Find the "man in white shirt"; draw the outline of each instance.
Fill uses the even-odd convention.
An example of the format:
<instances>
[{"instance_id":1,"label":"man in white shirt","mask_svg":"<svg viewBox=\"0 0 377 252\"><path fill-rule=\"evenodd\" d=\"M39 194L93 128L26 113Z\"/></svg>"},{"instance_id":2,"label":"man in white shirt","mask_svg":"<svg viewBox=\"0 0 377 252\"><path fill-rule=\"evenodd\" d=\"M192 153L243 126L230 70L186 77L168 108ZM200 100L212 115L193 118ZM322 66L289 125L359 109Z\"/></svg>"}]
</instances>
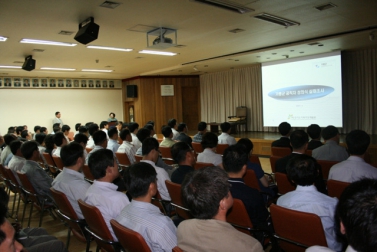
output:
<instances>
[{"instance_id":1,"label":"man in white shirt","mask_svg":"<svg viewBox=\"0 0 377 252\"><path fill-rule=\"evenodd\" d=\"M230 123L226 122L225 122L220 125L222 132L222 133L218 138L218 143L221 144L228 144L229 146L234 145L237 143L234 137L230 136L231 128L231 127Z\"/></svg>"},{"instance_id":2,"label":"man in white shirt","mask_svg":"<svg viewBox=\"0 0 377 252\"><path fill-rule=\"evenodd\" d=\"M115 155L115 151L116 153L120 145L118 143L118 131L116 127L112 127L109 131L108 129L108 138L107 149L108 149L112 150Z\"/></svg>"},{"instance_id":3,"label":"man in white shirt","mask_svg":"<svg viewBox=\"0 0 377 252\"><path fill-rule=\"evenodd\" d=\"M15 135L11 134L6 134L5 136L4 134L4 139L6 146L2 151L1 154L0 159L0 163L3 164L8 155L11 154L10 143L18 138Z\"/></svg>"},{"instance_id":4,"label":"man in white shirt","mask_svg":"<svg viewBox=\"0 0 377 252\"><path fill-rule=\"evenodd\" d=\"M135 122L134 123L130 123L130 125L128 127L131 133L132 139L132 143L137 149L141 147L141 145L142 145L137 136L138 131L139 127L139 124Z\"/></svg>"},{"instance_id":5,"label":"man in white shirt","mask_svg":"<svg viewBox=\"0 0 377 252\"><path fill-rule=\"evenodd\" d=\"M90 135L88 140L86 148L90 148L93 149L95 145L93 138L93 134L99 130L99 128L97 124L92 124L88 126L89 135Z\"/></svg>"},{"instance_id":6,"label":"man in white shirt","mask_svg":"<svg viewBox=\"0 0 377 252\"><path fill-rule=\"evenodd\" d=\"M68 137L70 132L70 128L71 129L69 125L63 125L62 129L63 135L64 133L65 138L67 141L67 143L70 143L71 142L69 138Z\"/></svg>"},{"instance_id":7,"label":"man in white shirt","mask_svg":"<svg viewBox=\"0 0 377 252\"><path fill-rule=\"evenodd\" d=\"M170 178L167 172L162 168L155 165L155 164L158 160L160 152L159 151L159 146L158 142L155 138L149 137L143 141L142 148L142 152L143 158L140 162L145 162L153 166L155 169L157 173L157 188L162 198L162 199L170 201L171 199L165 183L165 179L166 180L170 181Z\"/></svg>"},{"instance_id":8,"label":"man in white shirt","mask_svg":"<svg viewBox=\"0 0 377 252\"><path fill-rule=\"evenodd\" d=\"M117 191L118 187L112 183L119 175L118 166L111 151L107 149L100 149L92 154L89 159L89 168L95 179L94 183L89 188L86 193L84 200L87 204L97 207L101 213L115 241L117 241L117 238L112 229L109 221L116 218L120 213L123 208L129 204L129 200L125 193Z\"/></svg>"},{"instance_id":9,"label":"man in white shirt","mask_svg":"<svg viewBox=\"0 0 377 252\"><path fill-rule=\"evenodd\" d=\"M52 156L60 157L60 152L62 147L68 144L68 143L65 137L63 132L57 132L54 136L54 144L58 147L52 151Z\"/></svg>"},{"instance_id":10,"label":"man in white shirt","mask_svg":"<svg viewBox=\"0 0 377 252\"><path fill-rule=\"evenodd\" d=\"M76 213L79 219L84 219L83 215L77 201L81 198L83 200L88 189L91 185L84 178L84 176L82 172L82 168L85 162L84 155L84 149L79 143L73 142L61 148L61 157L64 167L61 173L56 177L52 183L52 187L56 190L61 192L65 194Z\"/></svg>"},{"instance_id":11,"label":"man in white shirt","mask_svg":"<svg viewBox=\"0 0 377 252\"><path fill-rule=\"evenodd\" d=\"M63 121L61 119L61 114L58 110L55 114L55 118L53 120L53 124L59 123L60 127L64 126L63 125Z\"/></svg>"},{"instance_id":12,"label":"man in white shirt","mask_svg":"<svg viewBox=\"0 0 377 252\"><path fill-rule=\"evenodd\" d=\"M126 153L128 157L131 164L134 164L135 162L135 155L137 150L135 146L131 143L132 139L130 132L128 129L125 129L120 132L120 137L123 141L121 145L119 147L117 151L117 152L122 153Z\"/></svg>"},{"instance_id":13,"label":"man in white shirt","mask_svg":"<svg viewBox=\"0 0 377 252\"><path fill-rule=\"evenodd\" d=\"M152 252L153 251L170 251L177 245L176 228L173 222L169 217L162 214L158 207L154 206L151 202L152 197L157 193L157 175L153 166L145 162L141 162L131 166L125 173L124 178L126 182L127 188L132 197L132 202L124 208L116 219L120 224L142 235Z\"/></svg>"},{"instance_id":14,"label":"man in white shirt","mask_svg":"<svg viewBox=\"0 0 377 252\"><path fill-rule=\"evenodd\" d=\"M94 142L94 147L88 154L85 160L85 164L88 164L89 159L92 154L97 151L102 149L106 149L107 147L107 138L105 132L101 131L96 131L92 136L92 138Z\"/></svg>"},{"instance_id":15,"label":"man in white shirt","mask_svg":"<svg viewBox=\"0 0 377 252\"><path fill-rule=\"evenodd\" d=\"M10 143L10 148L13 155L8 165L8 168L14 173L17 180L18 180L19 184L21 184L21 183L18 177L17 172L21 172L22 169L26 161L21 152L21 148L22 142L19 140L15 140Z\"/></svg>"},{"instance_id":16,"label":"man in white shirt","mask_svg":"<svg viewBox=\"0 0 377 252\"><path fill-rule=\"evenodd\" d=\"M342 245L337 240L334 225L335 218L334 218L336 206L338 202L337 198L332 198L322 193L318 192L314 184L315 179L318 175L318 170L312 157L303 154L296 156L290 160L287 166L287 172L288 178L294 182L297 185L296 190L285 194L278 199L277 205L293 210L311 213L318 215L321 220L328 247L336 251L341 251Z\"/></svg>"},{"instance_id":17,"label":"man in white shirt","mask_svg":"<svg viewBox=\"0 0 377 252\"><path fill-rule=\"evenodd\" d=\"M102 121L100 124L100 130L104 131L106 133L107 137L108 141L109 140L108 131L109 126L107 121Z\"/></svg>"},{"instance_id":18,"label":"man in white shirt","mask_svg":"<svg viewBox=\"0 0 377 252\"><path fill-rule=\"evenodd\" d=\"M172 140L176 140L177 136L178 138L179 132L175 129L177 129L177 120L173 118L168 121L168 126L172 129L173 135Z\"/></svg>"}]
</instances>

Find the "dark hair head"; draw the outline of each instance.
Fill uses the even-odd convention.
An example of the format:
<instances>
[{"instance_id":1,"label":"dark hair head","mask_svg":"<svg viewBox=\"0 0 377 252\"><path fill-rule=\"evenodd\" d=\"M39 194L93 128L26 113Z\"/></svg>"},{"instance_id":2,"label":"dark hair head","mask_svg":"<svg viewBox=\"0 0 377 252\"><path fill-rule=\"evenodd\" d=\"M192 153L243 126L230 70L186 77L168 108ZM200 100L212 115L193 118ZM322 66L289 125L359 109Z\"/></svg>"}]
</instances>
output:
<instances>
[{"instance_id":1,"label":"dark hair head","mask_svg":"<svg viewBox=\"0 0 377 252\"><path fill-rule=\"evenodd\" d=\"M154 129L154 125L150 124L147 124L143 127L151 131L155 130Z\"/></svg>"},{"instance_id":2,"label":"dark hair head","mask_svg":"<svg viewBox=\"0 0 377 252\"><path fill-rule=\"evenodd\" d=\"M47 131L47 128L45 127L41 127L40 132L42 133Z\"/></svg>"},{"instance_id":3,"label":"dark hair head","mask_svg":"<svg viewBox=\"0 0 377 252\"><path fill-rule=\"evenodd\" d=\"M65 138L64 134L62 133L64 132L57 132L54 136L54 142L56 146L60 146L62 145Z\"/></svg>"},{"instance_id":4,"label":"dark hair head","mask_svg":"<svg viewBox=\"0 0 377 252\"><path fill-rule=\"evenodd\" d=\"M315 180L318 175L318 170L315 159L310 156L303 154L299 154L301 155L297 155L291 159L289 161L287 165L287 174L289 179L293 181L294 181L295 184L302 186L306 186L313 185L313 184Z\"/></svg>"},{"instance_id":5,"label":"dark hair head","mask_svg":"<svg viewBox=\"0 0 377 252\"><path fill-rule=\"evenodd\" d=\"M308 134L303 130L296 130L292 132L290 136L290 142L293 149L299 149L303 147L304 147L304 145L308 143L309 139Z\"/></svg>"},{"instance_id":6,"label":"dark hair head","mask_svg":"<svg viewBox=\"0 0 377 252\"><path fill-rule=\"evenodd\" d=\"M93 124L93 122L87 122L85 125L89 130L89 126Z\"/></svg>"},{"instance_id":7,"label":"dark hair head","mask_svg":"<svg viewBox=\"0 0 377 252\"><path fill-rule=\"evenodd\" d=\"M81 123L77 123L76 125L75 123L75 130L78 131L81 125Z\"/></svg>"},{"instance_id":8,"label":"dark hair head","mask_svg":"<svg viewBox=\"0 0 377 252\"><path fill-rule=\"evenodd\" d=\"M84 143L86 146L88 139L87 135L80 133L79 133L75 135L74 138L74 142L79 143Z\"/></svg>"},{"instance_id":9,"label":"dark hair head","mask_svg":"<svg viewBox=\"0 0 377 252\"><path fill-rule=\"evenodd\" d=\"M192 151L191 147L185 142L176 142L171 148L171 152L173 160L178 164L186 160L186 155L187 153Z\"/></svg>"},{"instance_id":10,"label":"dark hair head","mask_svg":"<svg viewBox=\"0 0 377 252\"><path fill-rule=\"evenodd\" d=\"M159 144L157 140L156 139L152 137L147 137L142 143L142 155L147 155L153 150L158 150L159 148Z\"/></svg>"},{"instance_id":11,"label":"dark hair head","mask_svg":"<svg viewBox=\"0 0 377 252\"><path fill-rule=\"evenodd\" d=\"M130 123L128 126L129 129L132 134L136 129L140 128L139 127L139 124L135 122L134 123Z\"/></svg>"},{"instance_id":12,"label":"dark hair head","mask_svg":"<svg viewBox=\"0 0 377 252\"><path fill-rule=\"evenodd\" d=\"M352 130L346 137L346 141L348 150L351 155L363 155L367 150L370 143L370 137L365 131L361 130Z\"/></svg>"},{"instance_id":13,"label":"dark hair head","mask_svg":"<svg viewBox=\"0 0 377 252\"><path fill-rule=\"evenodd\" d=\"M248 158L249 156L246 147L240 144L236 144L236 145L229 146L229 147L225 149L222 159L224 168L226 172L231 173L236 173L240 172L243 166L247 164Z\"/></svg>"},{"instance_id":14,"label":"dark hair head","mask_svg":"<svg viewBox=\"0 0 377 252\"><path fill-rule=\"evenodd\" d=\"M55 111L55 116L57 116L60 112L58 110L56 113Z\"/></svg>"},{"instance_id":15,"label":"dark hair head","mask_svg":"<svg viewBox=\"0 0 377 252\"><path fill-rule=\"evenodd\" d=\"M355 251L377 251L377 213L376 209L377 203L377 180L364 178L351 184L345 189L340 197L336 210L336 220L337 222L341 221L345 227L346 235L349 243Z\"/></svg>"},{"instance_id":16,"label":"dark hair head","mask_svg":"<svg viewBox=\"0 0 377 252\"><path fill-rule=\"evenodd\" d=\"M126 171L124 175L124 180L126 184L126 187L132 198L137 198L146 195L149 189L150 184L156 182L157 174L153 166L147 163L143 162L139 162L130 166Z\"/></svg>"},{"instance_id":17,"label":"dark hair head","mask_svg":"<svg viewBox=\"0 0 377 252\"><path fill-rule=\"evenodd\" d=\"M169 138L171 136L172 132L172 128L169 126L164 126L161 131L162 131L162 133L165 138Z\"/></svg>"},{"instance_id":18,"label":"dark hair head","mask_svg":"<svg viewBox=\"0 0 377 252\"><path fill-rule=\"evenodd\" d=\"M146 138L150 137L150 130L146 129L147 128L143 128L139 130L136 135L140 142L143 142ZM132 132L131 129L130 132Z\"/></svg>"},{"instance_id":19,"label":"dark hair head","mask_svg":"<svg viewBox=\"0 0 377 252\"><path fill-rule=\"evenodd\" d=\"M24 126L18 126L16 129L16 134L19 135L20 135L23 130L24 130Z\"/></svg>"},{"instance_id":20,"label":"dark hair head","mask_svg":"<svg viewBox=\"0 0 377 252\"><path fill-rule=\"evenodd\" d=\"M207 132L202 136L202 140L201 144L203 148L203 149L208 148L213 148L217 146L218 142L218 138L216 134L212 132Z\"/></svg>"},{"instance_id":21,"label":"dark hair head","mask_svg":"<svg viewBox=\"0 0 377 252\"><path fill-rule=\"evenodd\" d=\"M114 118L116 117L115 113L112 112L109 114L110 118L112 114Z\"/></svg>"},{"instance_id":22,"label":"dark hair head","mask_svg":"<svg viewBox=\"0 0 377 252\"><path fill-rule=\"evenodd\" d=\"M93 134L99 130L99 128L97 124L92 123L88 128L89 133L92 137L93 135Z\"/></svg>"},{"instance_id":23,"label":"dark hair head","mask_svg":"<svg viewBox=\"0 0 377 252\"><path fill-rule=\"evenodd\" d=\"M178 125L177 130L180 132L184 131L184 129L188 126L184 123L182 122Z\"/></svg>"},{"instance_id":24,"label":"dark hair head","mask_svg":"<svg viewBox=\"0 0 377 252\"><path fill-rule=\"evenodd\" d=\"M42 133L38 133L37 135L36 133L35 140L41 145L42 145L46 137L46 134Z\"/></svg>"},{"instance_id":25,"label":"dark hair head","mask_svg":"<svg viewBox=\"0 0 377 252\"><path fill-rule=\"evenodd\" d=\"M53 132L56 133L60 131L61 129L59 124L55 125L53 127Z\"/></svg>"},{"instance_id":26,"label":"dark hair head","mask_svg":"<svg viewBox=\"0 0 377 252\"><path fill-rule=\"evenodd\" d=\"M231 127L230 123L226 122L220 124L220 129L221 127L222 132L226 132L224 133L228 132L228 131Z\"/></svg>"},{"instance_id":27,"label":"dark hair head","mask_svg":"<svg viewBox=\"0 0 377 252\"><path fill-rule=\"evenodd\" d=\"M129 135L130 135L130 131L127 129L123 129L120 133L120 135L119 135L122 140L125 141L128 134Z\"/></svg>"},{"instance_id":28,"label":"dark hair head","mask_svg":"<svg viewBox=\"0 0 377 252\"><path fill-rule=\"evenodd\" d=\"M35 141L27 141L21 145L21 152L24 158L28 160L32 158L34 151L39 151L37 142Z\"/></svg>"},{"instance_id":29,"label":"dark hair head","mask_svg":"<svg viewBox=\"0 0 377 252\"><path fill-rule=\"evenodd\" d=\"M17 139L17 137L15 135L11 134L6 134L5 136L4 134L4 138L3 136L6 145L10 145L10 144L12 141Z\"/></svg>"},{"instance_id":30,"label":"dark hair head","mask_svg":"<svg viewBox=\"0 0 377 252\"><path fill-rule=\"evenodd\" d=\"M88 165L92 174L95 179L99 179L105 177L107 167L113 167L114 165L114 156L112 151L108 149L101 149L94 152L89 156Z\"/></svg>"},{"instance_id":31,"label":"dark hair head","mask_svg":"<svg viewBox=\"0 0 377 252\"><path fill-rule=\"evenodd\" d=\"M82 146L78 143L74 142L62 147L60 155L61 157L61 159L65 167L69 167L74 165L76 164L79 157L82 157L83 159L84 154L84 150Z\"/></svg>"},{"instance_id":32,"label":"dark hair head","mask_svg":"<svg viewBox=\"0 0 377 252\"><path fill-rule=\"evenodd\" d=\"M198 127L198 131L202 131L206 129L207 127L207 123L202 121L203 122L199 122Z\"/></svg>"},{"instance_id":33,"label":"dark hair head","mask_svg":"<svg viewBox=\"0 0 377 252\"><path fill-rule=\"evenodd\" d=\"M16 155L17 151L21 148L22 143L23 142L19 140L15 140L10 143L10 148L13 155Z\"/></svg>"},{"instance_id":34,"label":"dark hair head","mask_svg":"<svg viewBox=\"0 0 377 252\"><path fill-rule=\"evenodd\" d=\"M286 122L283 122L279 124L278 129L280 134L284 136L288 134L289 134L290 130L291 130L291 126L290 124Z\"/></svg>"},{"instance_id":35,"label":"dark hair head","mask_svg":"<svg viewBox=\"0 0 377 252\"><path fill-rule=\"evenodd\" d=\"M96 131L95 133L94 131L93 137L92 135L95 145L102 145L106 140L107 142L107 137L105 132L103 131Z\"/></svg>"},{"instance_id":36,"label":"dark hair head","mask_svg":"<svg viewBox=\"0 0 377 252\"><path fill-rule=\"evenodd\" d=\"M121 129L126 129L127 128L128 130L129 123L125 122L124 123L120 122L118 123L122 125Z\"/></svg>"},{"instance_id":37,"label":"dark hair head","mask_svg":"<svg viewBox=\"0 0 377 252\"><path fill-rule=\"evenodd\" d=\"M251 140L247 138L242 138L238 140L237 144L242 145L246 148L248 154L249 153L253 150L253 144Z\"/></svg>"},{"instance_id":38,"label":"dark hair head","mask_svg":"<svg viewBox=\"0 0 377 252\"><path fill-rule=\"evenodd\" d=\"M34 132L36 132L41 129L41 126L37 125L35 126L34 127Z\"/></svg>"},{"instance_id":39,"label":"dark hair head","mask_svg":"<svg viewBox=\"0 0 377 252\"><path fill-rule=\"evenodd\" d=\"M155 124L153 120L151 120L146 123L149 124L150 124L154 127Z\"/></svg>"},{"instance_id":40,"label":"dark hair head","mask_svg":"<svg viewBox=\"0 0 377 252\"><path fill-rule=\"evenodd\" d=\"M62 128L62 132L69 131L71 129L69 125L63 125Z\"/></svg>"},{"instance_id":41,"label":"dark hair head","mask_svg":"<svg viewBox=\"0 0 377 252\"><path fill-rule=\"evenodd\" d=\"M112 127L108 130L108 134L109 138L111 138L115 135L118 135L118 131L116 127Z\"/></svg>"},{"instance_id":42,"label":"dark hair head","mask_svg":"<svg viewBox=\"0 0 377 252\"><path fill-rule=\"evenodd\" d=\"M174 128L177 123L177 120L173 118L171 119L169 119L168 122L168 126L172 128Z\"/></svg>"},{"instance_id":43,"label":"dark hair head","mask_svg":"<svg viewBox=\"0 0 377 252\"><path fill-rule=\"evenodd\" d=\"M54 122L53 127L58 126L60 127L60 123L55 123Z\"/></svg>"},{"instance_id":44,"label":"dark hair head","mask_svg":"<svg viewBox=\"0 0 377 252\"><path fill-rule=\"evenodd\" d=\"M26 139L27 138L29 134L28 130L23 130L21 133L21 138L25 138Z\"/></svg>"},{"instance_id":45,"label":"dark hair head","mask_svg":"<svg viewBox=\"0 0 377 252\"><path fill-rule=\"evenodd\" d=\"M189 209L191 214L196 218L201 219L212 219L218 212L221 200L229 195L230 186L227 173L222 169L218 167L206 167L187 174L182 184L181 191L183 204Z\"/></svg>"},{"instance_id":46,"label":"dark hair head","mask_svg":"<svg viewBox=\"0 0 377 252\"><path fill-rule=\"evenodd\" d=\"M46 150L53 150L54 148L54 135L52 134L48 134L45 138L45 142Z\"/></svg>"},{"instance_id":47,"label":"dark hair head","mask_svg":"<svg viewBox=\"0 0 377 252\"><path fill-rule=\"evenodd\" d=\"M339 133L338 129L335 127L331 125L328 126L322 130L322 137L325 139L323 140L328 140L338 135Z\"/></svg>"},{"instance_id":48,"label":"dark hair head","mask_svg":"<svg viewBox=\"0 0 377 252\"><path fill-rule=\"evenodd\" d=\"M106 121L102 121L100 124L100 129L103 129L107 124L108 126L108 122Z\"/></svg>"},{"instance_id":49,"label":"dark hair head","mask_svg":"<svg viewBox=\"0 0 377 252\"><path fill-rule=\"evenodd\" d=\"M321 134L321 127L317 124L312 124L308 126L307 131L307 132L311 139L316 139L320 138Z\"/></svg>"},{"instance_id":50,"label":"dark hair head","mask_svg":"<svg viewBox=\"0 0 377 252\"><path fill-rule=\"evenodd\" d=\"M88 128L85 126L80 126L78 131L80 132L78 133L84 133L88 132Z\"/></svg>"}]
</instances>

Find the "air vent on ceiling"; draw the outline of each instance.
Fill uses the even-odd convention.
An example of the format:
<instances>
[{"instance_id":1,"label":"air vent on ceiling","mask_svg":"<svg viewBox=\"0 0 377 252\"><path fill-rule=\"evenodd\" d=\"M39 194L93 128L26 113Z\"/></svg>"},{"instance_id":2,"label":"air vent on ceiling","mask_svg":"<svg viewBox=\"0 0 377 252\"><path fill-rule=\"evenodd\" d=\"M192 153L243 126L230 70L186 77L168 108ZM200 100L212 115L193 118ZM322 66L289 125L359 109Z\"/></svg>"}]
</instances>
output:
<instances>
[{"instance_id":1,"label":"air vent on ceiling","mask_svg":"<svg viewBox=\"0 0 377 252\"><path fill-rule=\"evenodd\" d=\"M229 1L223 0L189 0L191 1L206 4L221 8L227 10L239 13L240 14L242 14L254 11L254 9L249 8L243 5Z\"/></svg>"},{"instance_id":2,"label":"air vent on ceiling","mask_svg":"<svg viewBox=\"0 0 377 252\"><path fill-rule=\"evenodd\" d=\"M326 10L329 9L336 7L338 7L336 5L332 3L327 3L329 4L326 4L314 7L315 8L320 11Z\"/></svg>"},{"instance_id":3,"label":"air vent on ceiling","mask_svg":"<svg viewBox=\"0 0 377 252\"><path fill-rule=\"evenodd\" d=\"M106 1L104 2L99 6L102 7L113 9L114 9L120 5L120 3L110 1Z\"/></svg>"},{"instance_id":4,"label":"air vent on ceiling","mask_svg":"<svg viewBox=\"0 0 377 252\"><path fill-rule=\"evenodd\" d=\"M185 45L177 45L173 47L179 48L183 48L187 46Z\"/></svg>"},{"instance_id":5,"label":"air vent on ceiling","mask_svg":"<svg viewBox=\"0 0 377 252\"><path fill-rule=\"evenodd\" d=\"M64 35L71 35L75 32L71 31L66 31L62 30L57 34Z\"/></svg>"},{"instance_id":6,"label":"air vent on ceiling","mask_svg":"<svg viewBox=\"0 0 377 252\"><path fill-rule=\"evenodd\" d=\"M42 49L34 49L31 51L36 52L44 52L46 50Z\"/></svg>"},{"instance_id":7,"label":"air vent on ceiling","mask_svg":"<svg viewBox=\"0 0 377 252\"><path fill-rule=\"evenodd\" d=\"M245 30L239 28L235 28L237 29L229 30L229 32L233 33L237 33L245 31Z\"/></svg>"},{"instance_id":8,"label":"air vent on ceiling","mask_svg":"<svg viewBox=\"0 0 377 252\"><path fill-rule=\"evenodd\" d=\"M313 43L310 43L307 45L314 46L319 44L319 42L311 42Z\"/></svg>"},{"instance_id":9,"label":"air vent on ceiling","mask_svg":"<svg viewBox=\"0 0 377 252\"><path fill-rule=\"evenodd\" d=\"M109 65L107 66L104 67L106 68L110 68L114 66Z\"/></svg>"},{"instance_id":10,"label":"air vent on ceiling","mask_svg":"<svg viewBox=\"0 0 377 252\"><path fill-rule=\"evenodd\" d=\"M286 27L297 25L300 25L300 23L283 18L265 13L262 13L255 16L253 17L264 21L265 21L280 25Z\"/></svg>"},{"instance_id":11,"label":"air vent on ceiling","mask_svg":"<svg viewBox=\"0 0 377 252\"><path fill-rule=\"evenodd\" d=\"M13 63L19 64L18 63L24 64L23 63L25 62L23 61L14 61Z\"/></svg>"},{"instance_id":12,"label":"air vent on ceiling","mask_svg":"<svg viewBox=\"0 0 377 252\"><path fill-rule=\"evenodd\" d=\"M132 31L145 33L149 31L157 28L158 27L144 25L140 24L136 25L126 30Z\"/></svg>"}]
</instances>

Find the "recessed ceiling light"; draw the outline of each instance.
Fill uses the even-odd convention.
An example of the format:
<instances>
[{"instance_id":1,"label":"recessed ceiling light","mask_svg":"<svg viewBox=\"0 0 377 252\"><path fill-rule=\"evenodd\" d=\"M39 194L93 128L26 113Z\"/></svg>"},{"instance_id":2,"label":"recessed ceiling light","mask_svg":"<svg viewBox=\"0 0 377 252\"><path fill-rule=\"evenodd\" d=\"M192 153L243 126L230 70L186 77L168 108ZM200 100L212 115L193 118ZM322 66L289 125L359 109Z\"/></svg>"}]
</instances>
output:
<instances>
[{"instance_id":1,"label":"recessed ceiling light","mask_svg":"<svg viewBox=\"0 0 377 252\"><path fill-rule=\"evenodd\" d=\"M66 31L62 30L57 34L64 35L71 35L75 32L70 31Z\"/></svg>"},{"instance_id":2,"label":"recessed ceiling light","mask_svg":"<svg viewBox=\"0 0 377 252\"><path fill-rule=\"evenodd\" d=\"M82 69L83 72L113 72L113 70L108 70L94 69Z\"/></svg>"},{"instance_id":3,"label":"recessed ceiling light","mask_svg":"<svg viewBox=\"0 0 377 252\"><path fill-rule=\"evenodd\" d=\"M6 37L0 36L0 40L1 42L5 42L8 38Z\"/></svg>"},{"instance_id":4,"label":"recessed ceiling light","mask_svg":"<svg viewBox=\"0 0 377 252\"><path fill-rule=\"evenodd\" d=\"M14 66L0 65L0 68L9 68L20 69L23 67L19 66Z\"/></svg>"},{"instance_id":5,"label":"recessed ceiling light","mask_svg":"<svg viewBox=\"0 0 377 252\"><path fill-rule=\"evenodd\" d=\"M303 54L305 52L300 52L300 54Z\"/></svg>"},{"instance_id":6,"label":"recessed ceiling light","mask_svg":"<svg viewBox=\"0 0 377 252\"><path fill-rule=\"evenodd\" d=\"M321 44L318 44L319 47L320 45L320 47L325 45Z\"/></svg>"},{"instance_id":7,"label":"recessed ceiling light","mask_svg":"<svg viewBox=\"0 0 377 252\"><path fill-rule=\"evenodd\" d=\"M258 58L260 58L260 56L255 56Z\"/></svg>"},{"instance_id":8,"label":"recessed ceiling light","mask_svg":"<svg viewBox=\"0 0 377 252\"><path fill-rule=\"evenodd\" d=\"M262 13L255 16L253 17L255 18L272 23L280 25L286 27L297 25L300 25L300 23L290 20L280 17L265 13Z\"/></svg>"},{"instance_id":9,"label":"recessed ceiling light","mask_svg":"<svg viewBox=\"0 0 377 252\"><path fill-rule=\"evenodd\" d=\"M72 43L61 42L51 41L42 40L28 39L23 39L19 42L22 43L39 44L45 45L49 45L66 46L75 46L78 44Z\"/></svg>"},{"instance_id":10,"label":"recessed ceiling light","mask_svg":"<svg viewBox=\"0 0 377 252\"><path fill-rule=\"evenodd\" d=\"M229 32L233 33L237 33L245 31L244 29L236 28L237 29L229 30Z\"/></svg>"},{"instance_id":11,"label":"recessed ceiling light","mask_svg":"<svg viewBox=\"0 0 377 252\"><path fill-rule=\"evenodd\" d=\"M112 50L119 51L124 51L126 52L133 51L133 49L122 48L110 47L101 46L97 46L89 45L91 46L86 46L87 48L94 49Z\"/></svg>"},{"instance_id":12,"label":"recessed ceiling light","mask_svg":"<svg viewBox=\"0 0 377 252\"><path fill-rule=\"evenodd\" d=\"M296 50L290 50L290 52L294 52Z\"/></svg>"},{"instance_id":13,"label":"recessed ceiling light","mask_svg":"<svg viewBox=\"0 0 377 252\"><path fill-rule=\"evenodd\" d=\"M44 70L49 70L64 71L74 71L77 69L69 68L60 68L46 67L42 67L39 69Z\"/></svg>"},{"instance_id":14,"label":"recessed ceiling light","mask_svg":"<svg viewBox=\"0 0 377 252\"><path fill-rule=\"evenodd\" d=\"M169 56L173 56L177 55L177 53L169 52L156 51L146 50L141 50L143 51L139 51L139 53L150 54L160 55Z\"/></svg>"},{"instance_id":15,"label":"recessed ceiling light","mask_svg":"<svg viewBox=\"0 0 377 252\"><path fill-rule=\"evenodd\" d=\"M191 1L205 4L212 5L212 6L220 8L231 11L241 14L254 11L254 10L245 6L234 2L223 0L189 0Z\"/></svg>"},{"instance_id":16,"label":"recessed ceiling light","mask_svg":"<svg viewBox=\"0 0 377 252\"><path fill-rule=\"evenodd\" d=\"M276 55L278 53L272 53L272 55Z\"/></svg>"}]
</instances>

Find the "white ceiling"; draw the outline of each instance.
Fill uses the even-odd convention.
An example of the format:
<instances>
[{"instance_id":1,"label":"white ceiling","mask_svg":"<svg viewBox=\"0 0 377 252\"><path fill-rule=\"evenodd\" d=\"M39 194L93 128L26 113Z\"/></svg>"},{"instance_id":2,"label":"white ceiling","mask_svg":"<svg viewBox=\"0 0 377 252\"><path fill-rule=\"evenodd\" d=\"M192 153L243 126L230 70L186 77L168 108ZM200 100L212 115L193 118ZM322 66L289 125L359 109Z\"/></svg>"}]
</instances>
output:
<instances>
[{"instance_id":1,"label":"white ceiling","mask_svg":"<svg viewBox=\"0 0 377 252\"><path fill-rule=\"evenodd\" d=\"M377 47L377 0L331 0L338 7L318 12L315 6L330 3L326 0L292 0L288 1L278 0L236 0L232 1L256 10L249 13L241 14L186 0L113 0L122 4L114 10L98 6L105 0L0 0L0 36L8 37L7 42L0 42L0 65L21 65L27 55L32 55L36 62L36 69L30 72L22 70L0 69L0 76L93 78L122 79L142 75L183 75L200 74L247 66L255 63L283 59L288 54L290 58L336 50L344 50L371 47ZM75 47L63 47L43 45L22 44L18 42L23 38L70 42L75 43L74 36L78 29L78 24L90 16L94 17L94 21L100 26L99 37L89 45L95 45L133 48L133 52L124 52L89 49L80 43ZM173 57L139 54L138 50L147 49L146 32L129 31L137 25L156 27L165 27L176 29L178 37L177 43L186 47L172 47L164 50L179 53ZM253 18L255 15L264 12L298 22L300 25L287 28ZM77 68L76 72L43 71L39 67ZM86 73L79 71L83 68L112 69L113 73ZM69 36L57 34L62 30L75 32ZM243 29L241 33L232 33L228 31L236 28ZM372 42L368 36L373 31L376 38ZM319 41L323 46L307 44ZM34 52L33 49L44 49L44 52ZM195 71L194 66L200 71Z\"/></svg>"}]
</instances>

